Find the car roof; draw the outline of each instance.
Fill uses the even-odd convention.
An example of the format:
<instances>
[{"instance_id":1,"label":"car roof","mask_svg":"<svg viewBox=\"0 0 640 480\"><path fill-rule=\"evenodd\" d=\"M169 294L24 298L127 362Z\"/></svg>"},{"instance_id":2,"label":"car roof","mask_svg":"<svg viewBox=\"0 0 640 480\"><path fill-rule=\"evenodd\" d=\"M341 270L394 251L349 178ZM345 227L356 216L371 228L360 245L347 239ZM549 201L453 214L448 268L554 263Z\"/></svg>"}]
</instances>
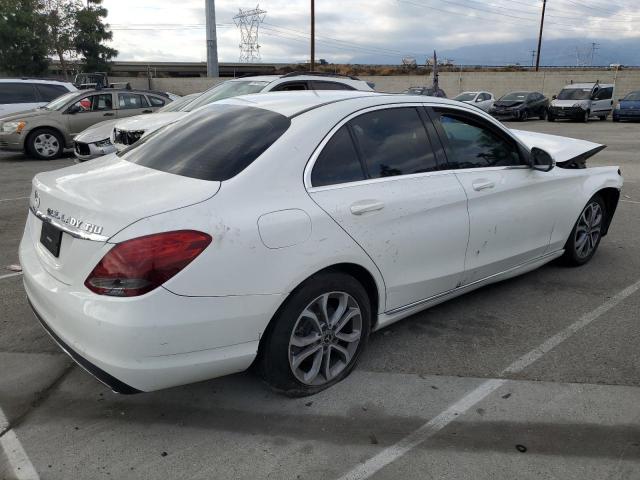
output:
<instances>
[{"instance_id":1,"label":"car roof","mask_svg":"<svg viewBox=\"0 0 640 480\"><path fill-rule=\"evenodd\" d=\"M55 84L60 85L72 85L72 83L70 82L61 81L53 79L30 78L26 78L22 77L23 78L0 78L0 83L18 83L22 82L27 83Z\"/></svg>"},{"instance_id":2,"label":"car roof","mask_svg":"<svg viewBox=\"0 0 640 480\"><path fill-rule=\"evenodd\" d=\"M428 97L420 95L402 94L393 94L363 91L334 91L328 90L310 91L280 92L272 92L239 96L218 101L200 108L208 108L217 104L226 104L250 106L270 110L288 117L293 117L305 112L333 103L368 98L372 100L371 105L381 104L380 105L405 102L410 103L426 103L440 105L451 105L460 106L461 102L438 97Z\"/></svg>"}]
</instances>

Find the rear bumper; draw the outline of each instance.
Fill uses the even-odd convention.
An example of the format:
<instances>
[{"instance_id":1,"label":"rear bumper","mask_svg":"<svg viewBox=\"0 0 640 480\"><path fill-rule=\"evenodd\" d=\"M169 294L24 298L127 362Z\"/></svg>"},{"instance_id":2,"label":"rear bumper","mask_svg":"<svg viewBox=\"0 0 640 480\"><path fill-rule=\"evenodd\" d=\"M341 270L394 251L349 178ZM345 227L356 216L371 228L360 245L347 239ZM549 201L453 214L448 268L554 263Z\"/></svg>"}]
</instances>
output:
<instances>
[{"instance_id":1,"label":"rear bumper","mask_svg":"<svg viewBox=\"0 0 640 480\"><path fill-rule=\"evenodd\" d=\"M19 251L25 290L30 303L39 320L63 350L84 368L115 391L125 393L156 390L213 378L245 370L256 357L260 336L282 300L280 295L257 295L214 297L187 297L174 294L162 287L139 297L121 298L95 295L82 285L68 285L52 277L42 266L29 232L25 232Z\"/></svg>"}]
</instances>

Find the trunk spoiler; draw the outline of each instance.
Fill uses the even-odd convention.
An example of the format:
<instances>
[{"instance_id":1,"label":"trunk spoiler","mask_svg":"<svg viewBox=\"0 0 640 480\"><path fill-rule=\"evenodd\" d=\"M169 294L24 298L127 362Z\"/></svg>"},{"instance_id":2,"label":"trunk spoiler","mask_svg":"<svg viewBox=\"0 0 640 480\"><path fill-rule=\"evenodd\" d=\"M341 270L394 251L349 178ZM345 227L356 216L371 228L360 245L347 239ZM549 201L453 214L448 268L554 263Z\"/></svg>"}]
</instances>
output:
<instances>
[{"instance_id":1,"label":"trunk spoiler","mask_svg":"<svg viewBox=\"0 0 640 480\"><path fill-rule=\"evenodd\" d=\"M571 169L586 168L586 160L606 148L606 145L599 144L588 141L553 135L519 130L511 130L512 133L530 149L534 147L540 148L548 152L555 159L557 167Z\"/></svg>"}]
</instances>

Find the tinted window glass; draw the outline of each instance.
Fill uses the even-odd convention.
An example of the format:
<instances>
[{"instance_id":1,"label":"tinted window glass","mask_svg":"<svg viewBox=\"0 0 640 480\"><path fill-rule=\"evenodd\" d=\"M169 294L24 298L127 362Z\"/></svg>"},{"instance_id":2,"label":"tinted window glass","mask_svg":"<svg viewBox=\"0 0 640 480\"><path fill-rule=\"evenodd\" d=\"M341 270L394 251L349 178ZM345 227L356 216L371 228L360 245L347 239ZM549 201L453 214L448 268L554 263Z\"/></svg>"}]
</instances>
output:
<instances>
[{"instance_id":1,"label":"tinted window glass","mask_svg":"<svg viewBox=\"0 0 640 480\"><path fill-rule=\"evenodd\" d=\"M437 169L435 157L423 124L415 108L395 108L393 109L379 110L361 115L349 122L360 147L369 176L374 178L416 173L429 171Z\"/></svg>"},{"instance_id":2,"label":"tinted window glass","mask_svg":"<svg viewBox=\"0 0 640 480\"><path fill-rule=\"evenodd\" d=\"M313 186L322 186L356 181L365 179L364 173L349 132L347 126L343 126L334 135L325 146L315 163L311 176L311 181Z\"/></svg>"},{"instance_id":3,"label":"tinted window glass","mask_svg":"<svg viewBox=\"0 0 640 480\"><path fill-rule=\"evenodd\" d=\"M278 86L273 89L273 91L288 91L307 90L307 86L306 82L289 82L291 83L286 83Z\"/></svg>"},{"instance_id":4,"label":"tinted window glass","mask_svg":"<svg viewBox=\"0 0 640 480\"><path fill-rule=\"evenodd\" d=\"M50 102L55 99L68 92L66 88L60 85L38 84L34 84L39 93L42 101Z\"/></svg>"},{"instance_id":5,"label":"tinted window glass","mask_svg":"<svg viewBox=\"0 0 640 480\"><path fill-rule=\"evenodd\" d=\"M448 140L449 146L449 161L457 168L470 168L500 166L515 166L524 164L521 160L516 146L487 128L465 119L446 114L440 116L440 122Z\"/></svg>"},{"instance_id":6,"label":"tinted window glass","mask_svg":"<svg viewBox=\"0 0 640 480\"><path fill-rule=\"evenodd\" d=\"M335 82L323 81L312 81L312 89L319 90L356 90L353 88L345 84Z\"/></svg>"},{"instance_id":7,"label":"tinted window glass","mask_svg":"<svg viewBox=\"0 0 640 480\"><path fill-rule=\"evenodd\" d=\"M603 88L599 90L595 96L596 101L597 100L608 100L612 98L613 92L613 88L611 87L606 87L608 88Z\"/></svg>"},{"instance_id":8,"label":"tinted window glass","mask_svg":"<svg viewBox=\"0 0 640 480\"><path fill-rule=\"evenodd\" d=\"M102 94L98 95L94 95L85 97L74 103L71 109L75 109L79 113L93 111L105 111L112 110L112 98L111 94Z\"/></svg>"},{"instance_id":9,"label":"tinted window glass","mask_svg":"<svg viewBox=\"0 0 640 480\"><path fill-rule=\"evenodd\" d=\"M32 85L28 83L0 83L0 104L36 103L37 101L36 93Z\"/></svg>"},{"instance_id":10,"label":"tinted window glass","mask_svg":"<svg viewBox=\"0 0 640 480\"><path fill-rule=\"evenodd\" d=\"M118 155L131 162L168 173L205 180L224 181L238 174L255 160L277 140L289 127L290 119L274 112L258 108L233 105L215 104L186 116L184 119L169 125L140 140L136 145L122 151Z\"/></svg>"},{"instance_id":11,"label":"tinted window glass","mask_svg":"<svg viewBox=\"0 0 640 480\"><path fill-rule=\"evenodd\" d=\"M118 96L119 109L135 109L142 108L148 106L146 99L143 95L135 94L123 93L119 93Z\"/></svg>"},{"instance_id":12,"label":"tinted window glass","mask_svg":"<svg viewBox=\"0 0 640 480\"><path fill-rule=\"evenodd\" d=\"M165 105L165 101L158 97L150 96L148 97L150 102L153 107L161 107Z\"/></svg>"}]
</instances>

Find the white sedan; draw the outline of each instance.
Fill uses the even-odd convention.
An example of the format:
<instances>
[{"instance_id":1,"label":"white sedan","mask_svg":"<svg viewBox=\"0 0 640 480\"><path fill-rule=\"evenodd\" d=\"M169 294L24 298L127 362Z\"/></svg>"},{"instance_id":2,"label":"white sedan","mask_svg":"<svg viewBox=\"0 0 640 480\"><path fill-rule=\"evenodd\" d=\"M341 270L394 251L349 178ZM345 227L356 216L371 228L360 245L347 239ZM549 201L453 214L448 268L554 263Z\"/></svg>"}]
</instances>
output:
<instances>
[{"instance_id":1,"label":"white sedan","mask_svg":"<svg viewBox=\"0 0 640 480\"><path fill-rule=\"evenodd\" d=\"M255 362L268 384L289 395L313 394L345 378L354 367L372 331L481 286L521 274L561 257L568 265L582 265L590 260L611 223L623 182L617 167L586 168L585 159L605 147L585 141L509 130L488 115L466 104L439 98L344 92L290 92L245 96L214 103L143 139L136 148L56 171L41 173L34 177L28 219L19 251L28 299L43 326L69 355L114 390L125 393L155 390L242 371Z\"/></svg>"},{"instance_id":2,"label":"white sedan","mask_svg":"<svg viewBox=\"0 0 640 480\"><path fill-rule=\"evenodd\" d=\"M495 101L494 95L492 93L484 91L467 91L461 93L453 99L455 100L470 104L486 112L490 110L493 105Z\"/></svg>"}]
</instances>

